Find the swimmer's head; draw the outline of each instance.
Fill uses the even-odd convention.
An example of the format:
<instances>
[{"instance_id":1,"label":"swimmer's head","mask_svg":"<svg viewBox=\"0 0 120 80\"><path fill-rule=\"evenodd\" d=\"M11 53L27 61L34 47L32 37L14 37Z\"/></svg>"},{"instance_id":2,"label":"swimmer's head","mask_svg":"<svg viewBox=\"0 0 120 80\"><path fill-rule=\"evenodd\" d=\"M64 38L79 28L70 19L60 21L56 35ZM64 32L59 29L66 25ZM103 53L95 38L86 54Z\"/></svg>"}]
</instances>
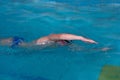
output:
<instances>
[{"instance_id":1,"label":"swimmer's head","mask_svg":"<svg viewBox=\"0 0 120 80\"><path fill-rule=\"evenodd\" d=\"M68 45L72 43L72 41L66 40L60 40L56 41L57 44L62 45Z\"/></svg>"},{"instance_id":2,"label":"swimmer's head","mask_svg":"<svg viewBox=\"0 0 120 80\"><path fill-rule=\"evenodd\" d=\"M24 39L20 37L15 36L15 38L14 36L12 42L11 46L12 48L19 45L24 42Z\"/></svg>"}]
</instances>

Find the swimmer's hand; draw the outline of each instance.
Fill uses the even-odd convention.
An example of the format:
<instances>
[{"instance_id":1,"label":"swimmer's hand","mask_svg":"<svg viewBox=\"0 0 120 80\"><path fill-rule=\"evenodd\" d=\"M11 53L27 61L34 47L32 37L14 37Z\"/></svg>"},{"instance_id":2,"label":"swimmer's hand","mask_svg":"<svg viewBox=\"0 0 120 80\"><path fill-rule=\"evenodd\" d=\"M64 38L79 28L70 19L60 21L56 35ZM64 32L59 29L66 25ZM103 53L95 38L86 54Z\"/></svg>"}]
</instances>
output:
<instances>
[{"instance_id":1,"label":"swimmer's hand","mask_svg":"<svg viewBox=\"0 0 120 80\"><path fill-rule=\"evenodd\" d=\"M97 44L99 43L95 41L90 39L84 39L83 41L88 43Z\"/></svg>"}]
</instances>

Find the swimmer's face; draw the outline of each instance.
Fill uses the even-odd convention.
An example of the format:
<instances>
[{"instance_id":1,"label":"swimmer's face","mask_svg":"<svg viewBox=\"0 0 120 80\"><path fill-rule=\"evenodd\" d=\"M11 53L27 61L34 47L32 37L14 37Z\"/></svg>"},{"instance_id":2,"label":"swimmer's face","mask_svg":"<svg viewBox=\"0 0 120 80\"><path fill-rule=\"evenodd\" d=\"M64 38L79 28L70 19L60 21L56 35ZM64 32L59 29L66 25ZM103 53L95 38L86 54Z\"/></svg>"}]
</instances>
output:
<instances>
[{"instance_id":1,"label":"swimmer's face","mask_svg":"<svg viewBox=\"0 0 120 80\"><path fill-rule=\"evenodd\" d=\"M66 40L60 40L56 41L56 43L63 46L66 45L70 44L70 42Z\"/></svg>"}]
</instances>

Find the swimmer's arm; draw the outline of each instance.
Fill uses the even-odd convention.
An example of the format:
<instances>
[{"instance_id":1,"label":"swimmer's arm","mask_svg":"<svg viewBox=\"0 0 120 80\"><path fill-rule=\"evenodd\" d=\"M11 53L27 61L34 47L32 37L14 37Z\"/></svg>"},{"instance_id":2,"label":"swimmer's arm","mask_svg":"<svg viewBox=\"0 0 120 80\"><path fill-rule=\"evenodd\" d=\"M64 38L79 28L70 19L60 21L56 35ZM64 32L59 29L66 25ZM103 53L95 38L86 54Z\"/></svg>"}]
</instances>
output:
<instances>
[{"instance_id":1,"label":"swimmer's arm","mask_svg":"<svg viewBox=\"0 0 120 80\"><path fill-rule=\"evenodd\" d=\"M53 34L49 36L49 39L52 40L79 40L90 43L98 43L94 41L95 40L89 39L84 37L71 34Z\"/></svg>"},{"instance_id":2,"label":"swimmer's arm","mask_svg":"<svg viewBox=\"0 0 120 80\"><path fill-rule=\"evenodd\" d=\"M28 43L24 42L23 43L19 45L22 47L31 47L35 45L35 43L33 42L26 42Z\"/></svg>"}]
</instances>

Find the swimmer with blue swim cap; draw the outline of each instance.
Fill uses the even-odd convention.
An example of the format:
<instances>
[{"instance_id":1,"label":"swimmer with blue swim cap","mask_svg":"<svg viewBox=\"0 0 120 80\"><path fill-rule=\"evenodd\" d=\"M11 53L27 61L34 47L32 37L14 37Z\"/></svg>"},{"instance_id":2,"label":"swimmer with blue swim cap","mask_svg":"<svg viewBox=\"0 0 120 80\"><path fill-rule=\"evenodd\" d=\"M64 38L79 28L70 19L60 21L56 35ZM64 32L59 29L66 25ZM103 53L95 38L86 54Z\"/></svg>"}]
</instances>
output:
<instances>
[{"instance_id":1,"label":"swimmer with blue swim cap","mask_svg":"<svg viewBox=\"0 0 120 80\"><path fill-rule=\"evenodd\" d=\"M7 45L13 48L18 46L25 47L23 46L28 46L29 47L31 45L41 45L39 46L52 44L64 45L62 46L67 45L68 45L72 43L72 40L80 40L84 42L97 44L97 42L93 41L95 40L89 39L84 37L71 34L53 34L43 37L40 38L31 42L24 42L26 41L22 38L17 36L11 38L1 39L0 42L1 45Z\"/></svg>"}]
</instances>

